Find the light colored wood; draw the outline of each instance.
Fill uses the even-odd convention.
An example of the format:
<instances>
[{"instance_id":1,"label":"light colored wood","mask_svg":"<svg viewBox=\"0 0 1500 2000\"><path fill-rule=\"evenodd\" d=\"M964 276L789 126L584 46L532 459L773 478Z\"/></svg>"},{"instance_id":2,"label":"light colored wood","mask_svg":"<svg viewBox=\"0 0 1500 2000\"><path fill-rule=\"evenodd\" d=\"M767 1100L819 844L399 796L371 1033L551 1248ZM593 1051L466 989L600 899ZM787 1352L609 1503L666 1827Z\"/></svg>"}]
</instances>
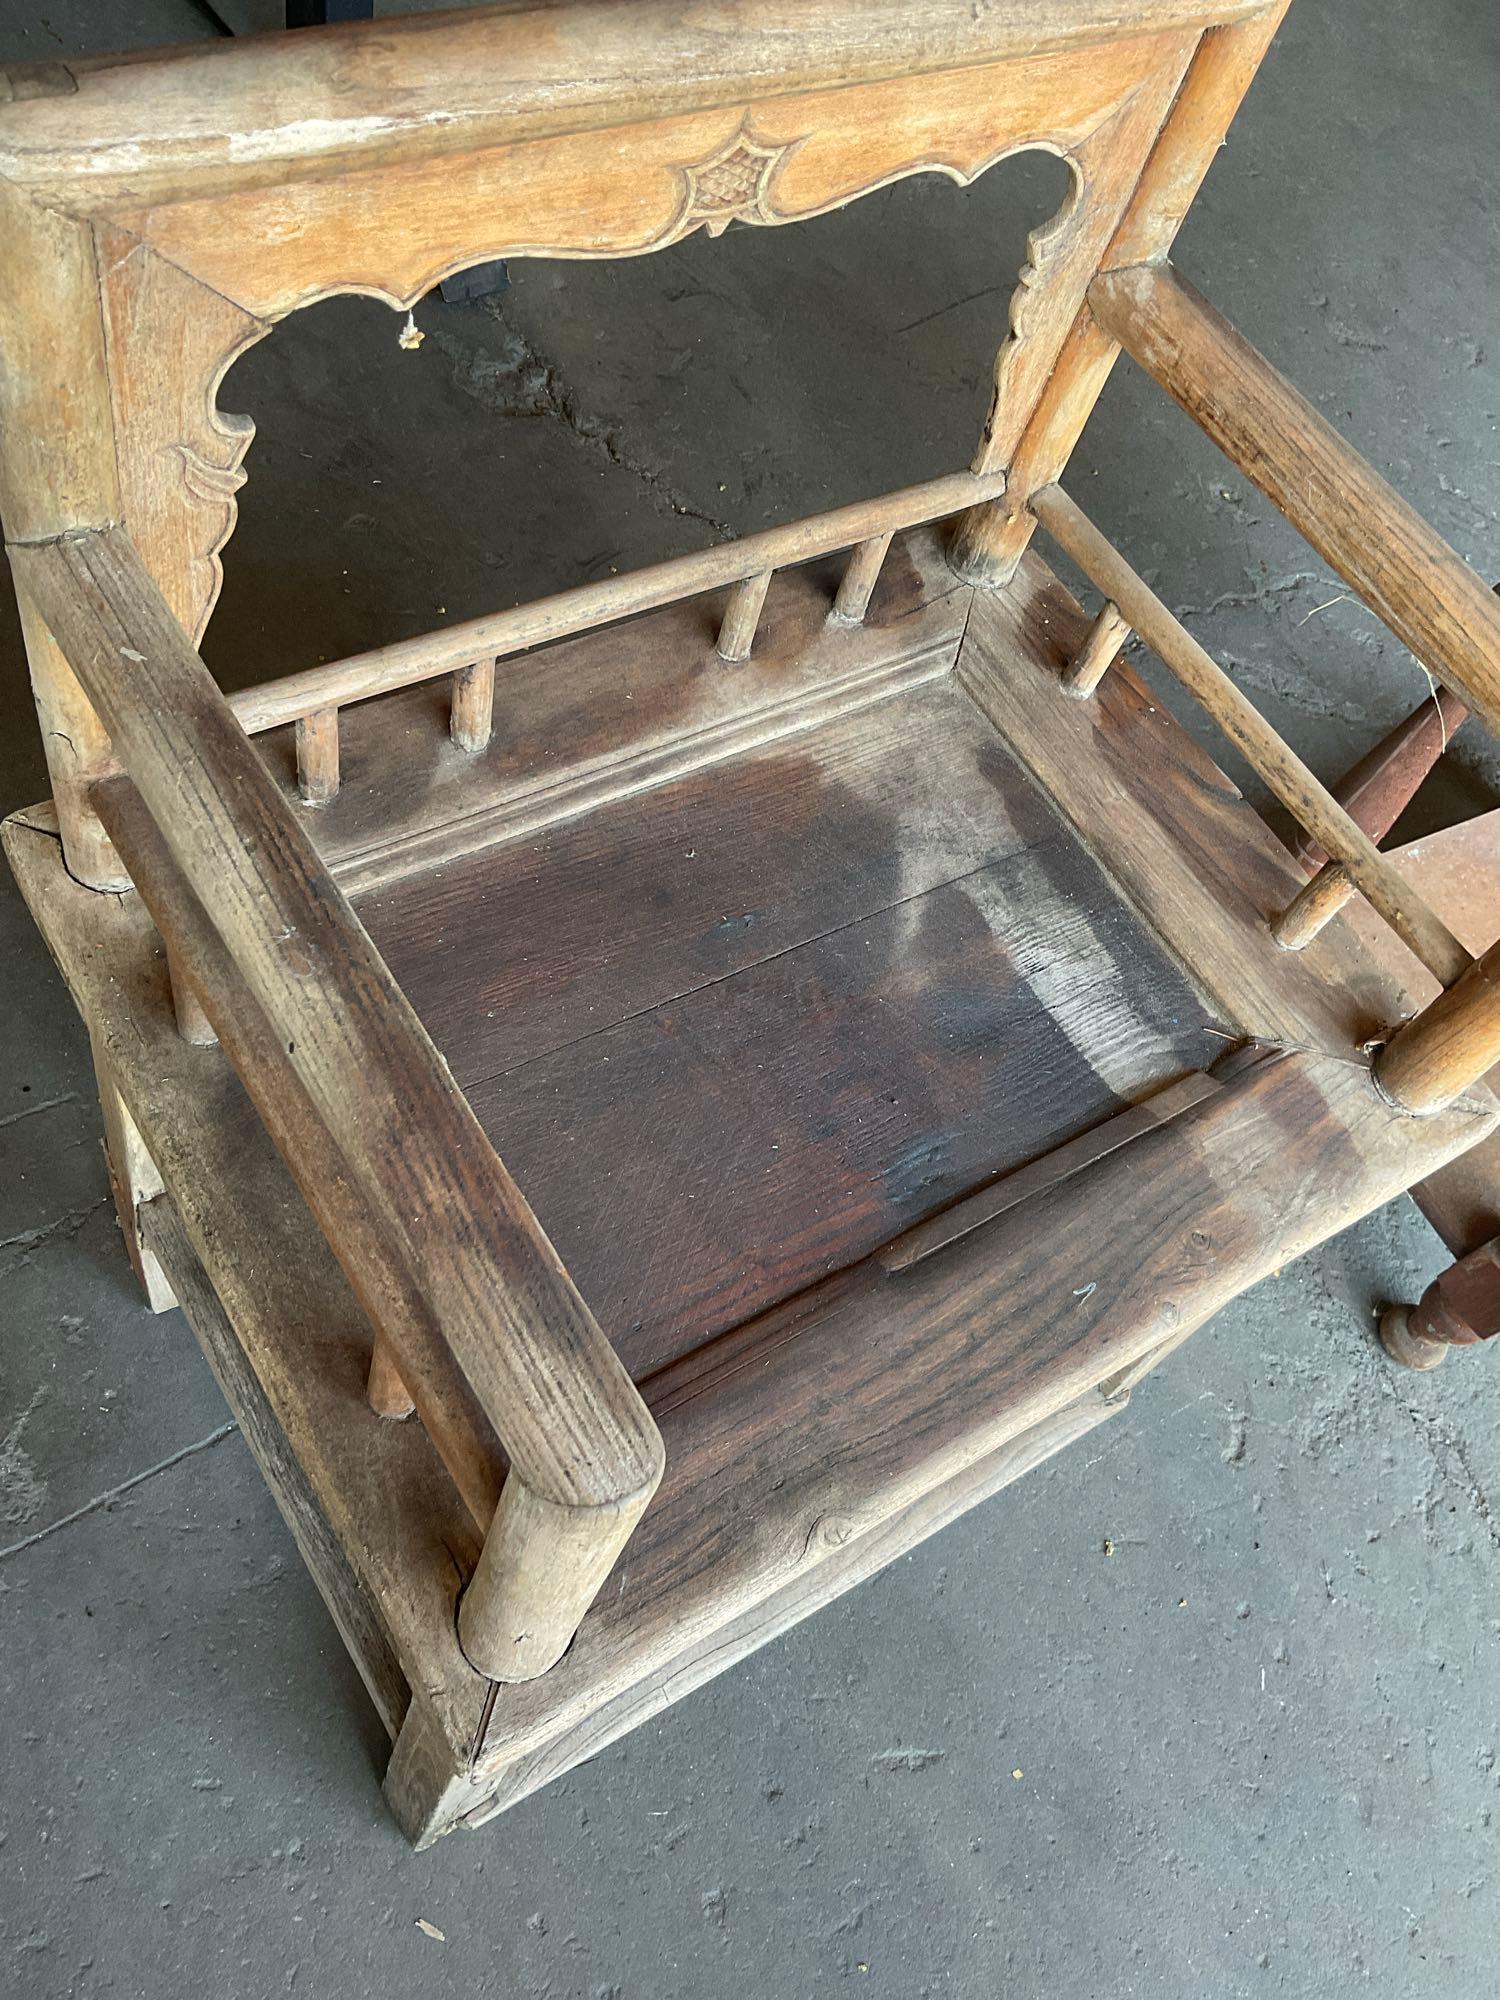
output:
<instances>
[{"instance_id":1,"label":"light colored wood","mask_svg":"<svg viewBox=\"0 0 1500 2000\"><path fill-rule=\"evenodd\" d=\"M1259 713L1215 661L1060 488L1053 485L1032 497L1037 520L1097 587L1117 603L1135 631L1145 640L1243 754L1286 809L1345 865L1365 897L1445 986L1457 980L1473 961L1462 946Z\"/></svg>"},{"instance_id":2,"label":"light colored wood","mask_svg":"<svg viewBox=\"0 0 1500 2000\"><path fill-rule=\"evenodd\" d=\"M327 805L338 793L340 780L339 710L326 706L300 718L296 724L296 754L298 791L304 804L317 807Z\"/></svg>"},{"instance_id":3,"label":"light colored wood","mask_svg":"<svg viewBox=\"0 0 1500 2000\"><path fill-rule=\"evenodd\" d=\"M76 526L102 525L118 517L119 497L93 236L86 226L39 208L0 178L0 510L8 539L43 538ZM87 803L89 786L113 767L108 734L23 591L17 592L40 728L69 867L79 880L99 889L120 890L129 882Z\"/></svg>"},{"instance_id":4,"label":"light colored wood","mask_svg":"<svg viewBox=\"0 0 1500 2000\"><path fill-rule=\"evenodd\" d=\"M482 7L441 23L418 19L342 25L332 34L290 44L271 37L231 49L213 44L7 71L0 78L0 173L49 202L89 202L96 211L225 194L293 180L318 182L362 168L443 160L476 149L800 93L817 86L879 83L1006 61L1065 60L1097 70L1127 60L1132 43L1254 13L1266 0L1015 0L1002 9L957 8L943 0L854 0L814 13L783 0L743 0L730 21L706 18L679 0L623 5L596 0L591 4Z\"/></svg>"},{"instance_id":5,"label":"light colored wood","mask_svg":"<svg viewBox=\"0 0 1500 2000\"><path fill-rule=\"evenodd\" d=\"M1280 509L1345 583L1495 733L1500 733L1500 604L1490 587L1256 350L1181 277L1166 267L1138 266L1102 274L1090 288L1090 305L1105 330L1168 392L1258 489Z\"/></svg>"},{"instance_id":6,"label":"light colored wood","mask_svg":"<svg viewBox=\"0 0 1500 2000\"><path fill-rule=\"evenodd\" d=\"M511 1479L564 1514L578 1510L613 1557L661 1478L661 1442L633 1387L427 1037L214 685L122 533L116 529L12 552L48 624L96 705L186 881L226 942L267 1020L286 1043L290 1064L441 1327L441 1343L488 1413L510 1459ZM401 1372L420 1403L430 1350L408 1351L396 1340ZM549 1643L567 1644L554 1601L543 1604ZM574 1626L588 1605L573 1601Z\"/></svg>"},{"instance_id":7,"label":"light colored wood","mask_svg":"<svg viewBox=\"0 0 1500 2000\"><path fill-rule=\"evenodd\" d=\"M246 733L255 734L290 722L320 707L344 705L463 668L478 659L494 660L698 595L740 583L744 578L839 551L886 529L935 521L970 504L975 495L1002 490L1004 474L977 476L964 472L804 519L482 617L245 690L230 697L231 708Z\"/></svg>"},{"instance_id":8,"label":"light colored wood","mask_svg":"<svg viewBox=\"0 0 1500 2000\"><path fill-rule=\"evenodd\" d=\"M773 573L768 569L747 577L730 590L715 649L721 659L732 664L750 658L755 634Z\"/></svg>"},{"instance_id":9,"label":"light colored wood","mask_svg":"<svg viewBox=\"0 0 1500 2000\"><path fill-rule=\"evenodd\" d=\"M493 709L495 674L495 662L492 658L474 662L460 669L454 677L450 716L451 739L468 754L476 755L488 748L493 732Z\"/></svg>"},{"instance_id":10,"label":"light colored wood","mask_svg":"<svg viewBox=\"0 0 1500 2000\"><path fill-rule=\"evenodd\" d=\"M1084 644L1060 678L1064 692L1085 699L1093 693L1132 635L1130 625L1113 602L1107 600L1094 620Z\"/></svg>"},{"instance_id":11,"label":"light colored wood","mask_svg":"<svg viewBox=\"0 0 1500 2000\"><path fill-rule=\"evenodd\" d=\"M145 1291L152 1312L160 1313L173 1309L178 1302L172 1286L156 1256L142 1236L140 1217L145 1206L161 1195L163 1183L159 1171L122 1096L111 1057L102 1041L91 1037L104 1127L104 1149L117 1216L133 1268Z\"/></svg>"},{"instance_id":12,"label":"light colored wood","mask_svg":"<svg viewBox=\"0 0 1500 2000\"><path fill-rule=\"evenodd\" d=\"M1197 44L1185 76L1136 179L1118 225L1100 260L1100 269L1165 256L1204 177L1225 141L1227 131L1291 1L1273 0L1249 18L1210 27ZM951 554L956 569L969 583L994 589L1011 581L1036 525L1028 504L1032 493L1059 479L1114 365L1119 349L1100 329L1085 302L1056 349L1052 365L1033 408L1026 414L1009 459L1010 477L1002 500L970 510L955 526Z\"/></svg>"},{"instance_id":13,"label":"light colored wood","mask_svg":"<svg viewBox=\"0 0 1500 2000\"><path fill-rule=\"evenodd\" d=\"M401 1377L397 1360L388 1340L377 1333L372 1353L367 1382L367 1400L375 1414L388 1420L403 1420L415 1412L415 1402Z\"/></svg>"},{"instance_id":14,"label":"light colored wood","mask_svg":"<svg viewBox=\"0 0 1500 2000\"><path fill-rule=\"evenodd\" d=\"M892 534L887 532L858 543L852 551L835 599L831 617L841 624L857 624L863 621L892 539Z\"/></svg>"},{"instance_id":15,"label":"light colored wood","mask_svg":"<svg viewBox=\"0 0 1500 2000\"><path fill-rule=\"evenodd\" d=\"M1497 944L1484 953L1458 981L1395 1034L1376 1061L1376 1077L1391 1100L1413 1113L1431 1115L1457 1099L1500 1062L1500 948Z\"/></svg>"}]
</instances>

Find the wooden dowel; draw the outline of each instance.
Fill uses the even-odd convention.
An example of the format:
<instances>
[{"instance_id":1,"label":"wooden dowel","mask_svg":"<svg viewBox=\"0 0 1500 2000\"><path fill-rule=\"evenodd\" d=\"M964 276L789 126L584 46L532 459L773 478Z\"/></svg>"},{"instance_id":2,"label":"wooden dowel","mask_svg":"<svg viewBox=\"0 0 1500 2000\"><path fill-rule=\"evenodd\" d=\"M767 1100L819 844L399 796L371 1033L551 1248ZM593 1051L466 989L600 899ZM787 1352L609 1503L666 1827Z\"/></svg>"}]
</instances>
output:
<instances>
[{"instance_id":1,"label":"wooden dowel","mask_svg":"<svg viewBox=\"0 0 1500 2000\"><path fill-rule=\"evenodd\" d=\"M893 535L887 532L859 543L852 552L836 595L832 615L835 621L847 624L857 624L863 621Z\"/></svg>"},{"instance_id":2,"label":"wooden dowel","mask_svg":"<svg viewBox=\"0 0 1500 2000\"><path fill-rule=\"evenodd\" d=\"M340 780L339 759L339 720L337 708L320 709L298 719L296 726L296 754L299 791L304 803L315 806L327 805L338 794Z\"/></svg>"},{"instance_id":3,"label":"wooden dowel","mask_svg":"<svg viewBox=\"0 0 1500 2000\"><path fill-rule=\"evenodd\" d=\"M1346 904L1356 891L1353 881L1342 864L1328 861L1281 912L1272 919L1270 929L1274 940L1284 949L1298 951L1304 949Z\"/></svg>"},{"instance_id":4,"label":"wooden dowel","mask_svg":"<svg viewBox=\"0 0 1500 2000\"><path fill-rule=\"evenodd\" d=\"M746 578L734 586L729 594L716 646L719 656L727 662L740 662L750 657L754 637L773 572L767 570Z\"/></svg>"},{"instance_id":5,"label":"wooden dowel","mask_svg":"<svg viewBox=\"0 0 1500 2000\"><path fill-rule=\"evenodd\" d=\"M415 1404L402 1378L394 1351L388 1339L377 1333L372 1353L367 1382L367 1399L372 1410L376 1415L389 1420L403 1420L413 1413Z\"/></svg>"},{"instance_id":6,"label":"wooden dowel","mask_svg":"<svg viewBox=\"0 0 1500 2000\"><path fill-rule=\"evenodd\" d=\"M1006 474L954 474L587 585L238 692L228 702L242 728L250 735L290 723L324 706L337 707L464 668L478 659L498 659L592 628L738 583L750 575L810 561L877 536L937 520L1004 491Z\"/></svg>"},{"instance_id":7,"label":"wooden dowel","mask_svg":"<svg viewBox=\"0 0 1500 2000\"><path fill-rule=\"evenodd\" d=\"M1374 1074L1388 1097L1408 1111L1424 1115L1440 1109L1486 1075L1500 1060L1500 944L1493 945L1463 977L1396 1033L1377 1060Z\"/></svg>"},{"instance_id":8,"label":"wooden dowel","mask_svg":"<svg viewBox=\"0 0 1500 2000\"><path fill-rule=\"evenodd\" d=\"M1467 952L1217 664L1061 489L1054 485L1035 495L1031 506L1042 526L1121 612L1242 753L1289 812L1346 866L1362 893L1445 987L1454 984L1473 962Z\"/></svg>"},{"instance_id":9,"label":"wooden dowel","mask_svg":"<svg viewBox=\"0 0 1500 2000\"><path fill-rule=\"evenodd\" d=\"M1170 268L1139 265L1095 277L1088 297L1097 321L1184 409L1384 623L1498 735L1500 731L1500 605L1485 582L1237 331Z\"/></svg>"},{"instance_id":10,"label":"wooden dowel","mask_svg":"<svg viewBox=\"0 0 1500 2000\"><path fill-rule=\"evenodd\" d=\"M493 658L472 663L460 669L454 678L450 718L450 734L455 744L467 753L478 754L487 747L492 737L495 666Z\"/></svg>"},{"instance_id":11,"label":"wooden dowel","mask_svg":"<svg viewBox=\"0 0 1500 2000\"><path fill-rule=\"evenodd\" d=\"M217 1043L217 1035L206 1013L196 984L189 974L183 958L173 945L164 940L174 1011L178 1029L184 1040L195 1046L211 1046Z\"/></svg>"},{"instance_id":12,"label":"wooden dowel","mask_svg":"<svg viewBox=\"0 0 1500 2000\"><path fill-rule=\"evenodd\" d=\"M1091 696L1132 635L1132 627L1112 601L1106 601L1095 619L1079 652L1061 674L1061 684L1065 692L1081 698Z\"/></svg>"}]
</instances>

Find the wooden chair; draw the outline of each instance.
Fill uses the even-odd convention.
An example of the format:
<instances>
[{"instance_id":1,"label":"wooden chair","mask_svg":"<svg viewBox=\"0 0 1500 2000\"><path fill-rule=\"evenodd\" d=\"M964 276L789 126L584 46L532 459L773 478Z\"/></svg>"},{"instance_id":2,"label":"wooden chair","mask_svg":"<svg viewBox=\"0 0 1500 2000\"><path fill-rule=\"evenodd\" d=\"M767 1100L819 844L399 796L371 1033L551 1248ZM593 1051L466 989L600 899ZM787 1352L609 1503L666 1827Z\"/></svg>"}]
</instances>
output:
<instances>
[{"instance_id":1,"label":"wooden chair","mask_svg":"<svg viewBox=\"0 0 1500 2000\"><path fill-rule=\"evenodd\" d=\"M91 1033L123 1231L154 1305L184 1307L395 1741L386 1792L413 1840L490 1816L699 1684L1124 1405L1134 1381L1235 1293L1495 1132L1500 986L1269 726L1057 483L1120 348L1160 382L1478 719L1500 721L1500 607L1478 579L1170 267L1172 239L1280 22L1285 0L850 0L835 9L746 0L729 11L575 0L7 72L0 79L0 497L54 794L5 826L10 861ZM1072 170L1065 207L1032 241L974 462L947 477L223 697L198 658L252 428L215 405L230 361L301 305L352 289L407 307L444 274L492 257L634 255L728 223L787 224L919 171L967 182L1018 149L1041 147ZM1368 936L1341 915L1293 952L1272 936L1306 874L1118 657L1131 632L1157 652L1381 920ZM1030 546L1038 528L1102 593L1087 615Z\"/></svg>"}]
</instances>

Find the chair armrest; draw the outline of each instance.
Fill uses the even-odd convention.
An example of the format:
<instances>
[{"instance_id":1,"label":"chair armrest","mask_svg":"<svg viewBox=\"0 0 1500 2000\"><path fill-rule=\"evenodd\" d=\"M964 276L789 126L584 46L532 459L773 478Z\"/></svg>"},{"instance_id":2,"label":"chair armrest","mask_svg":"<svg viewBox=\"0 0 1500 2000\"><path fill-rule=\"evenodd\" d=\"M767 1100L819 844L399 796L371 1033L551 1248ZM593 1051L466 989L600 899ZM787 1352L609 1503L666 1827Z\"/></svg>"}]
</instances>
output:
<instances>
[{"instance_id":1,"label":"chair armrest","mask_svg":"<svg viewBox=\"0 0 1500 2000\"><path fill-rule=\"evenodd\" d=\"M655 1489L664 1464L660 1437L639 1395L400 989L146 571L126 532L114 527L12 549L13 569L102 719L182 881L212 925L285 1063L288 1090L298 1092L328 1138L331 1185L320 1197L336 1254L349 1255L360 1213L384 1235L387 1286L364 1269L356 1281L419 1406L435 1401L456 1364L511 1466L461 1622L474 1663L500 1679L530 1679L559 1657Z\"/></svg>"}]
</instances>

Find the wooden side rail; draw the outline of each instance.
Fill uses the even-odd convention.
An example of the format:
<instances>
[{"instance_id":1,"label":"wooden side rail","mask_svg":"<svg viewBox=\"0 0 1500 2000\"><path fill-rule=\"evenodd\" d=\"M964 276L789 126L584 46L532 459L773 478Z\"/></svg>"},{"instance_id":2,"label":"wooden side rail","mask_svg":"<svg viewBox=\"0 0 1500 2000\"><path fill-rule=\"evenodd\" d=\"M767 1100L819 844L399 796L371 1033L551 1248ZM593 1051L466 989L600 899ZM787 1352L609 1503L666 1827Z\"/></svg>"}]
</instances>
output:
<instances>
[{"instance_id":1,"label":"wooden side rail","mask_svg":"<svg viewBox=\"0 0 1500 2000\"><path fill-rule=\"evenodd\" d=\"M1256 350L1188 284L1166 266L1139 265L1096 276L1089 292L1089 304L1100 327L1153 377L1304 536L1323 559L1409 649L1500 737L1500 605L1486 583Z\"/></svg>"},{"instance_id":2,"label":"wooden side rail","mask_svg":"<svg viewBox=\"0 0 1500 2000\"><path fill-rule=\"evenodd\" d=\"M127 534L115 527L12 548L12 568L101 717L183 880L215 927L360 1200L367 1205L426 1320L372 1312L419 1404L455 1363L509 1457L509 1473L460 1612L460 1631L474 1664L498 1680L532 1679L558 1660L656 1488L664 1464L660 1437L643 1403L413 1012L149 576Z\"/></svg>"},{"instance_id":3,"label":"wooden side rail","mask_svg":"<svg viewBox=\"0 0 1500 2000\"><path fill-rule=\"evenodd\" d=\"M1035 495L1031 503L1036 519L1200 703L1291 814L1345 868L1363 894L1446 988L1458 981L1473 961L1453 935L1203 648L1060 487L1052 486Z\"/></svg>"},{"instance_id":4,"label":"wooden side rail","mask_svg":"<svg viewBox=\"0 0 1500 2000\"><path fill-rule=\"evenodd\" d=\"M755 583L777 570L852 548L851 583L835 600L834 615L843 624L861 619L892 533L937 520L1004 493L1004 472L978 475L966 472L943 477L539 599L262 684L229 696L229 705L245 732L253 735L451 672L464 677L500 658L708 592ZM722 657L738 660L749 651L744 629L749 594L731 605L719 641ZM455 727L460 742L481 731ZM488 736L488 712L481 733Z\"/></svg>"}]
</instances>

